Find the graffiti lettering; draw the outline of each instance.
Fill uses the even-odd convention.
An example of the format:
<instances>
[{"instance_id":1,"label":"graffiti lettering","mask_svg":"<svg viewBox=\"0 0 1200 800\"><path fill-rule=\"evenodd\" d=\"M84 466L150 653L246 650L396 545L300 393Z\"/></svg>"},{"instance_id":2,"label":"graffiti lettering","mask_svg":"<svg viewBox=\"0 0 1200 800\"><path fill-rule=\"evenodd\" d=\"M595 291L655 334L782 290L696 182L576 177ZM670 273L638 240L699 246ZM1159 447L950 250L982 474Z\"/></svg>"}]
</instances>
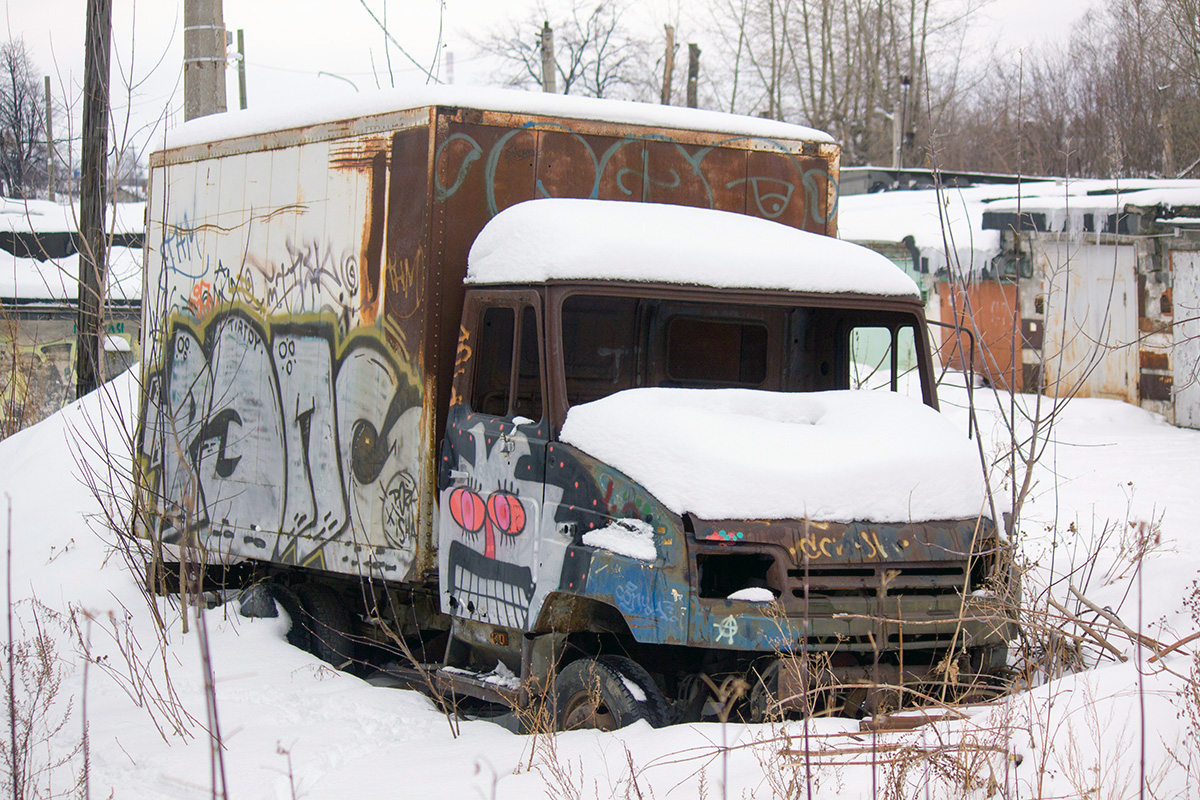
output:
<instances>
[{"instance_id":1,"label":"graffiti lettering","mask_svg":"<svg viewBox=\"0 0 1200 800\"><path fill-rule=\"evenodd\" d=\"M192 264L198 257L195 228L191 224L185 213L180 222L165 226L160 252L165 269L191 279L198 279L206 274L208 265L201 260L199 264Z\"/></svg>"},{"instance_id":2,"label":"graffiti lettering","mask_svg":"<svg viewBox=\"0 0 1200 800\"><path fill-rule=\"evenodd\" d=\"M194 284L189 303L191 313L199 319L211 312L216 303L216 298L213 292L211 283L202 280Z\"/></svg>"},{"instance_id":3,"label":"graffiti lettering","mask_svg":"<svg viewBox=\"0 0 1200 800\"><path fill-rule=\"evenodd\" d=\"M789 182L772 178L753 177L731 181L725 185L728 188L748 183L751 189L751 194L761 215L769 219L777 219L785 210L790 202L795 186ZM777 187L774 191L764 191L768 186Z\"/></svg>"},{"instance_id":4,"label":"graffiti lettering","mask_svg":"<svg viewBox=\"0 0 1200 800\"><path fill-rule=\"evenodd\" d=\"M288 258L275 275L276 289L282 288L285 296L291 291L299 292L299 303L301 308L317 308L324 297L335 296L342 305L358 292L358 257L351 252L335 253L332 246L314 238L297 243L288 240L285 246Z\"/></svg>"},{"instance_id":5,"label":"graffiti lettering","mask_svg":"<svg viewBox=\"0 0 1200 800\"><path fill-rule=\"evenodd\" d=\"M470 332L466 326L460 326L460 330L454 366L454 379L452 383L452 389L450 403L451 407L459 405L463 402L457 391L459 383L459 376L465 374L466 367L471 358L473 350L469 343L470 339Z\"/></svg>"},{"instance_id":6,"label":"graffiti lettering","mask_svg":"<svg viewBox=\"0 0 1200 800\"><path fill-rule=\"evenodd\" d=\"M680 611L678 606L668 601L650 586L637 582L632 581L616 585L611 592L617 607L628 614L657 620L670 625L678 624L680 617Z\"/></svg>"},{"instance_id":7,"label":"graffiti lettering","mask_svg":"<svg viewBox=\"0 0 1200 800\"><path fill-rule=\"evenodd\" d=\"M821 226L836 212L836 199L827 213L822 215L820 203L825 187L836 189L836 181L823 169L808 168L780 142L760 137L731 137L713 146L690 148L668 136L659 134L623 137L598 154L587 139L560 123L529 122L501 137L487 150L469 135L459 132L447 137L435 154L436 176L453 173L454 179L448 187L435 177L435 200L444 203L462 188L476 161L483 160L484 188L489 214L493 216L501 210L497 201L498 170L511 157L532 156L524 152L529 146L522 144L518 150L512 141L521 134L545 131L568 135L587 157L593 169L591 188L582 196L597 199L610 166L623 149L630 146L642 147L649 142L665 144L687 166L684 172L668 167L663 176L652 176L644 150L640 167L621 166L611 174L612 185L625 196L633 196L649 185L669 189L680 187L687 180L696 180L710 207L715 207L716 200L703 162L714 151L724 146L745 143L780 154L794 165L807 204L805 211L812 223ZM759 215L778 220L792 204L797 184L777 177L750 176L723 184L727 190L745 183ZM536 196L553 196L540 179L536 183Z\"/></svg>"},{"instance_id":8,"label":"graffiti lettering","mask_svg":"<svg viewBox=\"0 0 1200 800\"><path fill-rule=\"evenodd\" d=\"M874 531L858 531L856 535L850 532L838 537L812 535L799 538L797 545L799 555L814 560L825 558L841 557L849 550L857 556L866 560L889 558L888 548ZM704 538L711 539L725 540L725 537L713 533Z\"/></svg>"},{"instance_id":9,"label":"graffiti lettering","mask_svg":"<svg viewBox=\"0 0 1200 800\"><path fill-rule=\"evenodd\" d=\"M260 318L245 309L219 310L200 324L175 316L169 325L167 358L149 376L160 402L145 404L141 456L157 494L164 541L177 541L188 523L203 537L225 538L223 544L288 563L323 566L326 542L345 541L394 548L372 556L406 572L413 556L418 510L420 387L377 336L359 334L344 340L334 319L301 323Z\"/></svg>"}]
</instances>

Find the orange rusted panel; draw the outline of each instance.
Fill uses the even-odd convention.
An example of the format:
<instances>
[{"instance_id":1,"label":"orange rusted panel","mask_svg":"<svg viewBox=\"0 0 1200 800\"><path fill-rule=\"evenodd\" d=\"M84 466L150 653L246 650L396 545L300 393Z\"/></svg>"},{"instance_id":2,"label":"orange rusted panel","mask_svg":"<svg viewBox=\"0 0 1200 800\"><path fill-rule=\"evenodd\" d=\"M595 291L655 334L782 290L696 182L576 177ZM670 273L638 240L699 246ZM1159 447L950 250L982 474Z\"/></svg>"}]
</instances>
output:
<instances>
[{"instance_id":1,"label":"orange rusted panel","mask_svg":"<svg viewBox=\"0 0 1200 800\"><path fill-rule=\"evenodd\" d=\"M1014 380L1013 360L1014 352L1019 358L1020 348L1017 332L1019 324L1017 285L1012 283L978 282L963 287L940 281L938 285L942 321L954 321L970 330L975 336L974 371L994 387L1021 389L1022 377L1018 371ZM965 371L968 365L963 357L966 339L961 350L957 343L955 331L941 328L942 342L940 354L943 363L953 369Z\"/></svg>"},{"instance_id":2,"label":"orange rusted panel","mask_svg":"<svg viewBox=\"0 0 1200 800\"><path fill-rule=\"evenodd\" d=\"M739 150L721 150L704 147L690 147L675 142L649 141L645 143L646 161L644 178L646 201L717 209L743 213L745 209L745 190L741 184L746 172L746 153Z\"/></svg>"},{"instance_id":3,"label":"orange rusted panel","mask_svg":"<svg viewBox=\"0 0 1200 800\"><path fill-rule=\"evenodd\" d=\"M565 130L552 129L539 131L539 146L537 170L537 195L560 198L589 198L639 201L643 199L643 166L644 144L642 140L606 136L582 135Z\"/></svg>"}]
</instances>

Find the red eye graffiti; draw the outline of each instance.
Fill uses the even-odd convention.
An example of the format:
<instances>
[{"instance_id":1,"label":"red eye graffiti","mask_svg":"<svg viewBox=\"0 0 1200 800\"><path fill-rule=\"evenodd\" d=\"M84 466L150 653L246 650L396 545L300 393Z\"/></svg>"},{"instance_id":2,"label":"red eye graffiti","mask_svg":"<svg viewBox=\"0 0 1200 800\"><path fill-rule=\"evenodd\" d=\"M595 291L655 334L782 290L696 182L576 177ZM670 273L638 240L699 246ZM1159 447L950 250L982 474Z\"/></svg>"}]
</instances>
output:
<instances>
[{"instance_id":1,"label":"red eye graffiti","mask_svg":"<svg viewBox=\"0 0 1200 800\"><path fill-rule=\"evenodd\" d=\"M512 537L522 532L526 523L526 514L522 504L516 495L506 490L500 490L490 495L486 502L474 491L466 487L458 487L452 492L449 499L450 510L455 523L469 533L475 534L485 529L485 543L484 556L495 559L495 531Z\"/></svg>"}]
</instances>

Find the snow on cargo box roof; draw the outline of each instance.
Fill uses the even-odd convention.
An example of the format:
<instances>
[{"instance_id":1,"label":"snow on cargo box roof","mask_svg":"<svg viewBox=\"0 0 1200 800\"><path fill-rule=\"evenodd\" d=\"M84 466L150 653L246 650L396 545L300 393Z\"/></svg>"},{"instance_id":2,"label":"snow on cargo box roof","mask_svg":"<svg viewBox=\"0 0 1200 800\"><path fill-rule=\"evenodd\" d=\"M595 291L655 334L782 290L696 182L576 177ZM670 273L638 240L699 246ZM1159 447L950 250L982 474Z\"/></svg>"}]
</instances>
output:
<instances>
[{"instance_id":1,"label":"snow on cargo box roof","mask_svg":"<svg viewBox=\"0 0 1200 800\"><path fill-rule=\"evenodd\" d=\"M430 86L364 93L340 101L320 104L291 102L286 105L210 115L192 120L166 132L163 149L215 142L234 138L433 106L461 107L480 110L608 122L756 137L832 144L834 140L829 134L808 127L772 120L713 111L635 102L477 87Z\"/></svg>"},{"instance_id":2,"label":"snow on cargo box roof","mask_svg":"<svg viewBox=\"0 0 1200 800\"><path fill-rule=\"evenodd\" d=\"M635 202L559 199L538 199L514 205L494 217L478 235L469 254L467 282L479 284L543 282L553 280L598 280L684 284L728 288L919 297L917 285L899 268L877 252L849 243L747 215L691 207Z\"/></svg>"}]
</instances>

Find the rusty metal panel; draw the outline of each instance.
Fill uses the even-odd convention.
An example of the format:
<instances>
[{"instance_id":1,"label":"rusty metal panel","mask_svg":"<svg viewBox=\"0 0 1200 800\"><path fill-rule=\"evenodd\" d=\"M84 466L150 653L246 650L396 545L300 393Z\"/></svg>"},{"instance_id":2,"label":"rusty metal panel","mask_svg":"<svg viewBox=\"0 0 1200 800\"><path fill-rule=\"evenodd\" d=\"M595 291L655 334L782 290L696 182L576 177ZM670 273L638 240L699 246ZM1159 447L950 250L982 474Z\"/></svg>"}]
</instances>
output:
<instances>
[{"instance_id":1,"label":"rusty metal panel","mask_svg":"<svg viewBox=\"0 0 1200 800\"><path fill-rule=\"evenodd\" d=\"M644 142L638 138L584 135L556 126L538 131L537 195L558 198L587 198L607 200L642 200L644 183Z\"/></svg>"},{"instance_id":2,"label":"rusty metal panel","mask_svg":"<svg viewBox=\"0 0 1200 800\"><path fill-rule=\"evenodd\" d=\"M1021 318L1021 331L1022 347L1035 350L1041 350L1044 343L1044 328L1043 321L1039 318Z\"/></svg>"},{"instance_id":3,"label":"rusty metal panel","mask_svg":"<svg viewBox=\"0 0 1200 800\"><path fill-rule=\"evenodd\" d=\"M1170 370L1169 355L1165 352L1142 349L1139 352L1139 365L1142 370Z\"/></svg>"},{"instance_id":4,"label":"rusty metal panel","mask_svg":"<svg viewBox=\"0 0 1200 800\"><path fill-rule=\"evenodd\" d=\"M765 218L811 232L833 235L829 228L831 222L828 207L831 184L834 180L829 171L829 165L823 158L799 157L761 151L748 152L745 182L746 200L744 213Z\"/></svg>"},{"instance_id":5,"label":"rusty metal panel","mask_svg":"<svg viewBox=\"0 0 1200 800\"><path fill-rule=\"evenodd\" d=\"M1138 340L1137 287L1135 273L1136 253L1133 245L1081 245L1064 242L1043 242L1035 239L1035 266L1046 279L1046 336L1044 349L1047 392L1059 396L1073 394L1122 400L1134 404L1138 402L1138 375L1136 347L1130 346Z\"/></svg>"},{"instance_id":6,"label":"rusty metal panel","mask_svg":"<svg viewBox=\"0 0 1200 800\"><path fill-rule=\"evenodd\" d=\"M422 337L426 330L428 257L427 248L428 225L429 221L427 155L429 144L428 132L423 129L411 129L393 135L390 145L390 171L387 200L386 249L386 329L397 338L401 349L424 361L430 354L421 352Z\"/></svg>"},{"instance_id":7,"label":"rusty metal panel","mask_svg":"<svg viewBox=\"0 0 1200 800\"><path fill-rule=\"evenodd\" d=\"M1141 400L1170 401L1172 397L1172 380L1170 375L1161 375L1145 373L1141 373L1139 379L1139 395Z\"/></svg>"},{"instance_id":8,"label":"rusty metal panel","mask_svg":"<svg viewBox=\"0 0 1200 800\"><path fill-rule=\"evenodd\" d=\"M1008 389L1012 381L1015 327L1017 323L1018 295L1016 283L973 282L964 287L946 282L938 282L938 291L941 303L941 319L962 325L975 334L974 370L992 385ZM940 359L952 369L965 371L968 365L964 357L965 341L960 348L955 332L950 329L941 329Z\"/></svg>"},{"instance_id":9,"label":"rusty metal panel","mask_svg":"<svg viewBox=\"0 0 1200 800\"><path fill-rule=\"evenodd\" d=\"M745 191L740 182L745 178L746 155L744 151L689 146L667 141L647 141L645 145L644 196L646 201L716 209L743 213L745 209Z\"/></svg>"},{"instance_id":10,"label":"rusty metal panel","mask_svg":"<svg viewBox=\"0 0 1200 800\"><path fill-rule=\"evenodd\" d=\"M454 280L454 274L465 275L468 251L477 234L492 216L511 205L534 198L537 149L537 131L527 128L510 129L450 121L443 131L439 128L434 161L434 200L440 207L437 211L442 220L439 254L445 269L444 280Z\"/></svg>"}]
</instances>

